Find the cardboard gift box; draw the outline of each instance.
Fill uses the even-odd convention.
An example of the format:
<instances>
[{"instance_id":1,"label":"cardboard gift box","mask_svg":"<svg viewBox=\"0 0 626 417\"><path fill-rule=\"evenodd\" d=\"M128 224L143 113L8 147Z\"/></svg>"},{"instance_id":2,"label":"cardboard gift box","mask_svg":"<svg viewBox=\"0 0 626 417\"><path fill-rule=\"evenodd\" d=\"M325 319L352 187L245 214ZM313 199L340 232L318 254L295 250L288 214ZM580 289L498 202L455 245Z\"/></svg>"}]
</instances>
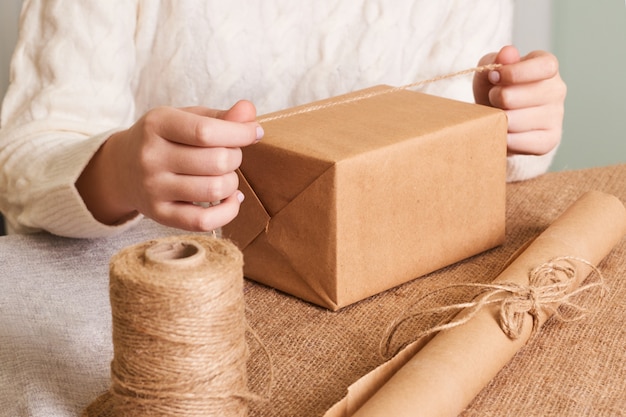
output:
<instances>
[{"instance_id":1,"label":"cardboard gift box","mask_svg":"<svg viewBox=\"0 0 626 417\"><path fill-rule=\"evenodd\" d=\"M489 107L446 99L411 91L379 86L269 115L260 119L266 132L262 141L243 150L243 161L239 171L240 187L246 198L236 219L223 228L223 236L234 241L244 253L246 277L332 310L338 309L499 245L505 238L505 193L507 120L504 112Z\"/></svg>"}]
</instances>

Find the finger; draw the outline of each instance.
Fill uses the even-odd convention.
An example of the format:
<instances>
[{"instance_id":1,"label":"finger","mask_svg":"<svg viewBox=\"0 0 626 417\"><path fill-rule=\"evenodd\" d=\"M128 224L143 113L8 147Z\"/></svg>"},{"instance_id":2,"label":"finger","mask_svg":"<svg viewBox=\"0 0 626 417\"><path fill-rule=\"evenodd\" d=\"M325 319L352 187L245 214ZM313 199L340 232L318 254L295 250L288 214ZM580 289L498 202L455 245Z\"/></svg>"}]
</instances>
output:
<instances>
[{"instance_id":1,"label":"finger","mask_svg":"<svg viewBox=\"0 0 626 417\"><path fill-rule=\"evenodd\" d=\"M167 170L174 173L179 174L199 176L209 176L222 175L235 170L239 167L242 161L242 152L240 148L227 148L223 147L215 148L204 148L186 145L174 144L170 147L167 162Z\"/></svg>"},{"instance_id":2,"label":"finger","mask_svg":"<svg viewBox=\"0 0 626 417\"><path fill-rule=\"evenodd\" d=\"M559 143L553 139L558 135L560 138L560 133L556 133L551 130L536 130L532 131L527 131L520 133L512 133L507 136L507 148L509 153L516 154L541 155L545 154L552 150Z\"/></svg>"},{"instance_id":3,"label":"finger","mask_svg":"<svg viewBox=\"0 0 626 417\"><path fill-rule=\"evenodd\" d=\"M168 107L153 109L144 116L145 128L170 141L193 146L212 147L240 147L249 145L257 141L262 130L257 122L238 123L210 117L201 116L192 112Z\"/></svg>"},{"instance_id":4,"label":"finger","mask_svg":"<svg viewBox=\"0 0 626 417\"><path fill-rule=\"evenodd\" d=\"M541 51L534 51L522 58L519 62L505 65L495 71L496 77L490 73L490 80L495 83L501 85L506 85L530 83L543 80L547 80L558 76L559 72L558 61L555 56L547 52Z\"/></svg>"},{"instance_id":5,"label":"finger","mask_svg":"<svg viewBox=\"0 0 626 417\"><path fill-rule=\"evenodd\" d=\"M488 96L488 92L493 86L488 76L492 71L482 71L474 74L473 81L473 90L475 101L475 103L489 106L490 104ZM493 52L484 56L479 60L478 65L482 66L495 63L497 53Z\"/></svg>"},{"instance_id":6,"label":"finger","mask_svg":"<svg viewBox=\"0 0 626 417\"><path fill-rule=\"evenodd\" d=\"M547 103L545 98L550 98L551 101L560 103L562 102L563 92L560 83L555 82L555 80L546 80L534 83L504 86L495 86L491 88L488 94L490 104L495 107L503 109L517 109L527 107L539 106Z\"/></svg>"},{"instance_id":7,"label":"finger","mask_svg":"<svg viewBox=\"0 0 626 417\"><path fill-rule=\"evenodd\" d=\"M233 220L238 214L240 205L243 200L243 193L237 190L234 194L223 200L217 205L205 208L194 204L177 202L162 204L154 215L153 220L168 226L190 231L205 232L211 231L223 226Z\"/></svg>"},{"instance_id":8,"label":"finger","mask_svg":"<svg viewBox=\"0 0 626 417\"><path fill-rule=\"evenodd\" d=\"M233 172L228 174L217 176L197 176L171 175L163 176L161 180L161 192L158 197L164 201L201 202L211 202L223 200L234 193L237 189L239 184L237 174Z\"/></svg>"},{"instance_id":9,"label":"finger","mask_svg":"<svg viewBox=\"0 0 626 417\"><path fill-rule=\"evenodd\" d=\"M497 53L493 52L494 53L490 53L484 56L479 60L478 65L481 66L495 63L496 57L497 57Z\"/></svg>"},{"instance_id":10,"label":"finger","mask_svg":"<svg viewBox=\"0 0 626 417\"><path fill-rule=\"evenodd\" d=\"M508 122L508 133L521 133L527 131L553 129L559 129L561 125L560 121L562 120L563 112L562 106L545 106L531 107L515 110L510 110L506 111Z\"/></svg>"},{"instance_id":11,"label":"finger","mask_svg":"<svg viewBox=\"0 0 626 417\"><path fill-rule=\"evenodd\" d=\"M525 86L518 86L501 87L499 86L493 87L489 92L489 102L494 107L507 110L516 109L532 106L538 106L541 104L542 98L534 94L532 90L538 90L531 85Z\"/></svg>"},{"instance_id":12,"label":"finger","mask_svg":"<svg viewBox=\"0 0 626 417\"><path fill-rule=\"evenodd\" d=\"M516 63L520 61L519 51L513 46L505 46L498 52L485 55L479 62L479 66L494 64L508 65ZM477 82L481 83L483 88L489 88L494 84L498 83L500 76L498 70L493 70L491 71L478 73L475 78L475 83Z\"/></svg>"}]
</instances>

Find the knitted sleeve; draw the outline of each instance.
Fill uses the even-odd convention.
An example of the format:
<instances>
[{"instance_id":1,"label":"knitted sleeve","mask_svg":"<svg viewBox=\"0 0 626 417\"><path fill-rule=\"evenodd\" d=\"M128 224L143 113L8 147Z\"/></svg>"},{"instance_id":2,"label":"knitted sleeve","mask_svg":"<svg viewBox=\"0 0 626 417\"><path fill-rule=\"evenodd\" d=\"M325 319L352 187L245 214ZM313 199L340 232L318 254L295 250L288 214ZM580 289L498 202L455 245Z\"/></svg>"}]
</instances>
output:
<instances>
[{"instance_id":1,"label":"knitted sleeve","mask_svg":"<svg viewBox=\"0 0 626 417\"><path fill-rule=\"evenodd\" d=\"M58 0L25 0L20 19L20 32L12 60L10 85L2 106L0 125L0 209L4 214L10 230L21 232L43 230L69 237L100 237L114 234L129 227L137 218L123 225L113 227L102 224L95 220L84 204L74 184L89 160L111 133L129 125L134 115L134 103L131 84L135 56L133 39L138 5L132 0L83 0L79 2Z\"/></svg>"},{"instance_id":2,"label":"knitted sleeve","mask_svg":"<svg viewBox=\"0 0 626 417\"><path fill-rule=\"evenodd\" d=\"M543 174L547 172L557 151L558 148L556 148L546 154L542 155L514 155L507 157L507 182L513 182L526 180Z\"/></svg>"}]
</instances>

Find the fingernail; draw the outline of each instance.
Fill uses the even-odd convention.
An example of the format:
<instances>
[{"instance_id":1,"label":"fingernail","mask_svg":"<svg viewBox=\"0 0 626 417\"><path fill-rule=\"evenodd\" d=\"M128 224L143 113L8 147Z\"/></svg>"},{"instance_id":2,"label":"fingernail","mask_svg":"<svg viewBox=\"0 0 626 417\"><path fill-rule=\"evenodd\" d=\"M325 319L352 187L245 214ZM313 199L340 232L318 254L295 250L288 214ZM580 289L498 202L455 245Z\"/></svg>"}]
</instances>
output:
<instances>
[{"instance_id":1,"label":"fingernail","mask_svg":"<svg viewBox=\"0 0 626 417\"><path fill-rule=\"evenodd\" d=\"M256 140L257 142L261 140L263 138L264 134L264 130L261 126L257 126L256 129Z\"/></svg>"},{"instance_id":2,"label":"fingernail","mask_svg":"<svg viewBox=\"0 0 626 417\"><path fill-rule=\"evenodd\" d=\"M245 197L245 195L240 191L239 191L236 196L239 202L242 203L244 201Z\"/></svg>"},{"instance_id":3,"label":"fingernail","mask_svg":"<svg viewBox=\"0 0 626 417\"><path fill-rule=\"evenodd\" d=\"M499 71L498 71L492 70L494 71L490 71L488 75L488 78L491 83L496 84L500 81L500 75Z\"/></svg>"}]
</instances>

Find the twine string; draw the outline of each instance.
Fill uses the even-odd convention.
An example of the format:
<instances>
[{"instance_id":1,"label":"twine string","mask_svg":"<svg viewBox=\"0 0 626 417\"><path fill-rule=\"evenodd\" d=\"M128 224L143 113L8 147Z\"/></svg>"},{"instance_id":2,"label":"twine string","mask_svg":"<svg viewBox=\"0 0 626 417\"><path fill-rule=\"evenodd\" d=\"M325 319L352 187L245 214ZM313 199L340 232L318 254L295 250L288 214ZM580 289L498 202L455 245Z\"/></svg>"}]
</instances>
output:
<instances>
[{"instance_id":1,"label":"twine string","mask_svg":"<svg viewBox=\"0 0 626 417\"><path fill-rule=\"evenodd\" d=\"M407 84L382 90L377 90L366 92L334 101L327 102L322 104L310 105L294 110L285 112L271 116L271 115L258 117L257 122L262 123L282 119L298 115L354 102L372 97L395 92L412 89L443 80L449 79L472 73L479 73L494 70L500 68L502 64L488 64L466 69Z\"/></svg>"},{"instance_id":2,"label":"twine string","mask_svg":"<svg viewBox=\"0 0 626 417\"><path fill-rule=\"evenodd\" d=\"M260 401L264 402L269 401L272 395L272 389L274 385L274 381L275 377L274 372L274 366L271 354L269 350L262 340L258 333L253 329L246 320L246 326L247 332L259 347L261 349L262 353L266 360L267 365L269 369L267 381L265 388L265 392L262 394L251 394L250 399L254 401Z\"/></svg>"},{"instance_id":3,"label":"twine string","mask_svg":"<svg viewBox=\"0 0 626 417\"><path fill-rule=\"evenodd\" d=\"M241 255L232 244L228 245L221 239L197 236L205 246L209 266L193 264L179 270L169 266L170 260L147 271L135 262L141 255L130 256L117 260L110 282L110 293L113 318L114 359L111 364L111 385L110 390L115 416L203 417L210 416L246 416L248 401L262 399L248 390L246 369L249 353L245 337L248 327L245 317Z\"/></svg>"},{"instance_id":4,"label":"twine string","mask_svg":"<svg viewBox=\"0 0 626 417\"><path fill-rule=\"evenodd\" d=\"M438 332L458 327L468 322L487 306L498 305L499 325L504 334L512 340L518 339L522 334L527 314L532 317L532 328L529 340L539 332L542 313L564 322L569 322L581 319L594 312L605 296L607 291L603 276L597 267L585 259L563 255L538 266L528 272L529 283L525 285L510 282L491 284L470 283L449 285L434 291L419 299L408 310L418 310L403 316L391 324L382 340L380 348L381 354L386 357L392 357L414 340L418 340ZM424 317L439 316L448 313L457 313L462 311L466 314L456 316L453 320L435 325L413 333L410 341L405 341L400 347L392 350L393 341L401 326ZM424 309L419 309L427 300L440 293L446 294L454 288L479 289L479 294L471 301L451 304ZM572 286L576 278L575 261L591 268L592 273L587 277L586 284L572 290ZM590 302L591 308L578 303L574 299L582 293L594 293Z\"/></svg>"}]
</instances>

